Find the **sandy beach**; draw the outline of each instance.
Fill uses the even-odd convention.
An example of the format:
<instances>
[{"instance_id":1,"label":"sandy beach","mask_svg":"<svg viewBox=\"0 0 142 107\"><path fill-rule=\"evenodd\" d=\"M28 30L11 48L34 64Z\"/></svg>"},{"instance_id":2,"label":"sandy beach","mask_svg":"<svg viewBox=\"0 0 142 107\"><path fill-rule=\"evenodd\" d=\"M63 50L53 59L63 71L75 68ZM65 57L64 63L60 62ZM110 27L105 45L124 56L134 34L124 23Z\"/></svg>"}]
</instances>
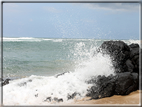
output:
<instances>
[{"instance_id":1,"label":"sandy beach","mask_svg":"<svg viewBox=\"0 0 142 107\"><path fill-rule=\"evenodd\" d=\"M95 104L101 105L105 105L103 104L108 105L114 105L115 103L115 106L118 105L120 106L120 104L125 105L125 104L128 105L134 105L139 106L141 105L141 101L140 98L141 100L141 95L142 91L140 90L136 90L138 91L135 91L131 93L128 95L123 96L119 95L115 95L111 97L108 97L96 100L88 100L91 98L87 97L86 98L79 100L77 100L73 103L67 104L70 105L97 105Z\"/></svg>"},{"instance_id":2,"label":"sandy beach","mask_svg":"<svg viewBox=\"0 0 142 107\"><path fill-rule=\"evenodd\" d=\"M135 91L131 93L128 95L123 96L119 95L115 95L111 97L102 98L102 99L93 100L89 100L90 98L91 97L87 97L80 100L74 100L73 104L72 102L70 103L59 103L56 105L63 106L70 106L68 105L73 106L82 106L80 105L87 106L97 106L95 105L102 106L107 105L107 106L111 105L109 106L122 106L120 105L126 106L124 105L129 106L129 105L132 106L140 106L141 104L141 97L142 91L140 90L136 90L138 91Z\"/></svg>"}]
</instances>

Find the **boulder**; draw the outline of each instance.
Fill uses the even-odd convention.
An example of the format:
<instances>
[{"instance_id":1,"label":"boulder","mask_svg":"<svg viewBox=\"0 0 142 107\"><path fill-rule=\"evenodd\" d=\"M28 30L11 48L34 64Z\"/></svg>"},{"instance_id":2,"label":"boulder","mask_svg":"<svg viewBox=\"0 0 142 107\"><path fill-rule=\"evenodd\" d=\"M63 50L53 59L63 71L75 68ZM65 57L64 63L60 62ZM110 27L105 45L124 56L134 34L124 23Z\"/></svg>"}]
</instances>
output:
<instances>
[{"instance_id":1,"label":"boulder","mask_svg":"<svg viewBox=\"0 0 142 107\"><path fill-rule=\"evenodd\" d=\"M127 72L123 73L119 73L118 72L117 77L115 81L115 95L126 95L133 91L137 90L138 89L139 81L139 77L137 73L134 73Z\"/></svg>"},{"instance_id":2,"label":"boulder","mask_svg":"<svg viewBox=\"0 0 142 107\"><path fill-rule=\"evenodd\" d=\"M74 92L74 93L70 95L69 93L67 96L68 101L69 100L74 98L76 95L80 95L80 93Z\"/></svg>"},{"instance_id":3,"label":"boulder","mask_svg":"<svg viewBox=\"0 0 142 107\"><path fill-rule=\"evenodd\" d=\"M140 53L140 48L138 44L134 44L128 45L122 41L105 41L100 47L98 50L98 52L100 52L104 54L109 54L111 57L113 65L115 69L115 75L111 75L107 77L104 75L100 75L97 77L93 77L89 80L85 81L87 82L85 83L92 84L92 87L86 91L89 92L85 95L91 97L91 99L98 99L115 95L127 95L133 91L138 90L136 89L141 89L141 87L139 87L139 81L141 80L142 76L140 75L139 74L139 68L140 70L142 69L139 63L139 56L142 56L142 50ZM49 101L63 102L63 99L61 98L52 98L49 96L43 101ZM77 95L81 96L80 93L74 92L72 94L68 94L67 97L68 100L75 98ZM4 79L6 80L1 79L2 83L2 86L8 84L11 79ZM19 83L18 85L20 86L24 86L27 85L28 82L32 82L32 80L27 80L29 81ZM56 79L57 78L61 76L64 75L70 72L65 72L55 75ZM38 93L34 95L36 96L34 97L38 97ZM142 86L142 81L141 84Z\"/></svg>"},{"instance_id":4,"label":"boulder","mask_svg":"<svg viewBox=\"0 0 142 107\"><path fill-rule=\"evenodd\" d=\"M104 76L98 76L98 77L95 83L97 84L95 84L89 89L87 94L85 95L91 97L91 99L98 99L106 97L110 97L110 96L114 95L115 83L113 82L115 82L113 78L113 76L106 77Z\"/></svg>"},{"instance_id":5,"label":"boulder","mask_svg":"<svg viewBox=\"0 0 142 107\"><path fill-rule=\"evenodd\" d=\"M140 68L139 63L139 55L141 54L139 45L137 44L131 44L130 46L129 44L130 50L130 59L132 62L132 63L134 66L133 72L135 72L139 73L139 66Z\"/></svg>"},{"instance_id":6,"label":"boulder","mask_svg":"<svg viewBox=\"0 0 142 107\"><path fill-rule=\"evenodd\" d=\"M12 80L8 78L4 80L2 78L3 82L2 80L2 86L9 84L9 81Z\"/></svg>"},{"instance_id":7,"label":"boulder","mask_svg":"<svg viewBox=\"0 0 142 107\"><path fill-rule=\"evenodd\" d=\"M126 72L124 73L117 73L117 74L113 76L114 75L107 76L109 77L103 76L99 76L98 75L97 80L92 80L90 81L95 81L95 84L89 89L87 94L85 95L91 97L91 99L98 99L106 97L109 97L115 95L126 95L133 91L138 89L139 79L139 77L137 73L134 73Z\"/></svg>"},{"instance_id":8,"label":"boulder","mask_svg":"<svg viewBox=\"0 0 142 107\"><path fill-rule=\"evenodd\" d=\"M139 64L139 55L142 56L142 50L140 53L140 48L138 44L132 44L128 45L122 41L104 41L98 50L98 52L102 52L101 53L110 55L113 65L115 69L115 75L111 75L107 77L103 76L98 76L96 80L96 78L92 78L88 81L86 82L89 84L93 84L93 86L89 89L88 90L88 94L87 92L86 96L90 96L93 99L97 99L107 97L109 97L113 95L127 95L133 91L138 90L136 89L141 89L141 87L139 87L139 82L141 79L142 78L140 74L139 76L139 70L141 70L142 69L140 65ZM142 83L141 84L142 86Z\"/></svg>"},{"instance_id":9,"label":"boulder","mask_svg":"<svg viewBox=\"0 0 142 107\"><path fill-rule=\"evenodd\" d=\"M126 61L126 66L129 72L133 72L134 70L134 66L131 60L129 59L127 60Z\"/></svg>"},{"instance_id":10,"label":"boulder","mask_svg":"<svg viewBox=\"0 0 142 107\"><path fill-rule=\"evenodd\" d=\"M130 55L130 48L127 44L122 41L105 41L105 43L104 41L102 45L101 45L99 50L104 54L109 54L111 56L113 63L113 67L114 65L115 71L116 73L121 72L127 72L128 70L128 68L125 62L129 59Z\"/></svg>"},{"instance_id":11,"label":"boulder","mask_svg":"<svg viewBox=\"0 0 142 107\"><path fill-rule=\"evenodd\" d=\"M129 45L130 49L130 59L134 57L135 55L139 55L139 50L140 48L138 44L133 44L133 43Z\"/></svg>"},{"instance_id":12,"label":"boulder","mask_svg":"<svg viewBox=\"0 0 142 107\"><path fill-rule=\"evenodd\" d=\"M113 64L116 73L127 72L132 72L139 73L139 69L141 69L141 66L139 66L139 55L141 54L139 45L137 44L132 44L128 45L122 41L107 41L103 42L99 49L99 52L102 52L104 54L109 54L111 57Z\"/></svg>"}]
</instances>

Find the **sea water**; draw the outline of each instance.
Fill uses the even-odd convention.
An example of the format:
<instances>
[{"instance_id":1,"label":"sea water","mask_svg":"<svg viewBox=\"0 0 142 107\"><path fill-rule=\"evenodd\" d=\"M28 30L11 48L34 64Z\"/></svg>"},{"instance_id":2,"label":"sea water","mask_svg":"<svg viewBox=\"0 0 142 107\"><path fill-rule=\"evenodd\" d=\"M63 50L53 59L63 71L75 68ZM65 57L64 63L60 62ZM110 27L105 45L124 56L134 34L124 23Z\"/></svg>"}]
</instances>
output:
<instances>
[{"instance_id":1,"label":"sea water","mask_svg":"<svg viewBox=\"0 0 142 107\"><path fill-rule=\"evenodd\" d=\"M80 94L75 97L75 99L79 99L84 98L86 94L88 89L93 85L85 82L93 77L97 77L98 75L102 75L109 76L110 74L115 75L114 70L110 56L106 55L102 55L101 53L96 53L97 48L106 40L86 39L60 39L38 38L26 38L3 38L3 78L10 78L14 80L9 82L10 84L3 86L3 105L41 105L58 104L58 102L55 102L54 99L55 98L63 99L63 104L74 100L68 100L68 95L72 95L75 92ZM136 43L140 44L138 40L121 40L128 44ZM50 103L46 100L49 96L52 100ZM65 74L57 77L58 74L65 73L63 72L67 72Z\"/></svg>"}]
</instances>

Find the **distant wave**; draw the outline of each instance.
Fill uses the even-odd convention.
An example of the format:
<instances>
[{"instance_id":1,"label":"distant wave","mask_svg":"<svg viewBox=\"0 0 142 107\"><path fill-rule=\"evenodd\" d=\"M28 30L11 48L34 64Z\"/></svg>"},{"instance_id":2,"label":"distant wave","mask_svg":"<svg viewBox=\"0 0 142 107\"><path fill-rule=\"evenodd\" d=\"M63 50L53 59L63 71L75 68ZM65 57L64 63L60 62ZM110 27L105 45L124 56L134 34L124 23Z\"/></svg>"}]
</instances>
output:
<instances>
[{"instance_id":1,"label":"distant wave","mask_svg":"<svg viewBox=\"0 0 142 107\"><path fill-rule=\"evenodd\" d=\"M26 37L14 38L10 38L4 37L3 39L4 43L6 41L11 41L15 42L18 41L16 42L21 41L42 41L40 39L31 37Z\"/></svg>"},{"instance_id":2,"label":"distant wave","mask_svg":"<svg viewBox=\"0 0 142 107\"><path fill-rule=\"evenodd\" d=\"M49 41L58 42L62 42L64 40L62 39L41 39L44 41Z\"/></svg>"},{"instance_id":3,"label":"distant wave","mask_svg":"<svg viewBox=\"0 0 142 107\"><path fill-rule=\"evenodd\" d=\"M50 39L52 38L41 38L27 37L23 37L13 38L7 37L3 37L3 41L6 42L21 42L21 41L25 42L23 41L28 42L37 42L46 41L59 42L63 42L65 39L66 41L69 40L84 41L89 41L87 40L91 41L95 41L93 40L98 41L103 41L101 40L105 41L109 41L105 39L100 40L102 39L66 39L58 38L60 39L57 38L53 39L55 38ZM140 40L134 40L131 39L127 40L121 40L127 43L128 44L136 43L140 45L141 45Z\"/></svg>"},{"instance_id":4,"label":"distant wave","mask_svg":"<svg viewBox=\"0 0 142 107\"><path fill-rule=\"evenodd\" d=\"M19 42L23 41L34 42L47 41L57 42L61 42L65 40L78 40L83 41L90 40L94 40L92 39L62 39L58 38L60 39L54 38L56 39L52 38L54 39L46 38L39 38L27 37L23 37L13 38L7 37L3 37L3 41L6 42L11 42L9 41L14 42ZM100 39L100 41L101 41L101 40Z\"/></svg>"},{"instance_id":5,"label":"distant wave","mask_svg":"<svg viewBox=\"0 0 142 107\"><path fill-rule=\"evenodd\" d=\"M52 101L54 101L54 98L62 98L64 102L69 102L68 100L68 96L72 95L74 92L79 93L75 98L70 101L74 101L76 99L80 99L85 97L87 93L87 89L93 85L85 82L89 80L93 77L97 77L98 75L102 75L109 76L110 74L115 75L113 65L110 56L99 53L94 54L95 50L97 50L97 46L92 45L92 43L100 41L98 42L108 41L106 40L84 39L54 39L42 38L23 37L19 38L3 38L4 41L35 41L42 41L61 42L66 41L66 42L74 40L77 41L70 45L66 45L66 49L64 52L62 49L65 45L60 45L63 47L59 48L58 43L54 43L52 44L57 44L49 48L51 52L51 48L58 51L54 51L50 53L56 55L50 55L53 56L59 55L55 62L51 62L49 67L56 67L58 68L54 70L60 74L60 68L66 66L66 64L65 63L70 63L66 61L70 59L70 55L74 57L73 58L72 60L76 66L71 70L68 67L64 69L66 73L57 77L55 76L49 76L47 77L45 72L44 76L35 75L27 76L27 77L10 81L10 84L4 86L3 89L3 104L8 105L41 105L58 104L55 102L49 102L48 103L47 98L51 98ZM42 51L35 49L35 53L36 52L40 51L41 53L44 52L44 54L40 54L41 57L34 56L36 60L35 61L36 63L38 58L42 61L44 61L48 65L45 60L48 60L48 58L44 56L50 52L46 51ZM57 63L58 64L60 65L62 57L62 56L65 57L63 53L67 51L69 49L70 49L69 54L67 54L69 59L63 60L67 62L64 63L63 62L63 66L58 67ZM139 43L140 45L140 40L122 40L129 44L134 43ZM44 62L42 63L40 61L39 66L37 62L36 64L38 65L34 66L33 62L30 66L37 67L42 67L39 69L45 66L41 66ZM20 55L24 58L23 56L28 54L27 53ZM33 61L33 59L28 58L28 60ZM71 45L72 46L71 48L67 48ZM32 46L28 51L33 48ZM35 47L40 44L36 44ZM7 65L10 65L9 61ZM28 68L29 66L27 66L28 64L25 66ZM42 73L40 69L40 75ZM89 42L91 45L88 46ZM57 53L59 51L62 53ZM44 57L44 59L39 58ZM32 68L30 68L25 70L28 70ZM47 68L46 68L48 70L52 70ZM20 51L23 52L24 50ZM14 65L16 61L15 60Z\"/></svg>"},{"instance_id":6,"label":"distant wave","mask_svg":"<svg viewBox=\"0 0 142 107\"><path fill-rule=\"evenodd\" d=\"M34 42L47 41L60 42L64 41L62 40L64 39L52 39L44 38L40 38L26 37L12 38L4 37L3 40L5 42L19 42L23 41L28 42Z\"/></svg>"}]
</instances>

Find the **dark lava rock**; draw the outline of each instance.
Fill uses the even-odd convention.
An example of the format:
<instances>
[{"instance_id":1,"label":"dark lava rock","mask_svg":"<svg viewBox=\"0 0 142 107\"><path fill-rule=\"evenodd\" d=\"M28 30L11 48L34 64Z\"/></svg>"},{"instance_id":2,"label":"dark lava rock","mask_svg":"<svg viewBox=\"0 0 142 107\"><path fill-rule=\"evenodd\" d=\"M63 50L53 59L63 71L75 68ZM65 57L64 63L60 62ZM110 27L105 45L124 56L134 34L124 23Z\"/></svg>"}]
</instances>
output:
<instances>
[{"instance_id":1,"label":"dark lava rock","mask_svg":"<svg viewBox=\"0 0 142 107\"><path fill-rule=\"evenodd\" d=\"M9 81L12 80L8 78L4 80L2 78L3 82L2 80L2 86L9 84Z\"/></svg>"},{"instance_id":2,"label":"dark lava rock","mask_svg":"<svg viewBox=\"0 0 142 107\"><path fill-rule=\"evenodd\" d=\"M141 55L140 48L138 44L131 44L130 46L129 44L130 50L130 61L131 59L133 66L134 64L134 68L133 72L135 72L139 73L139 67L140 69L139 62L139 55Z\"/></svg>"},{"instance_id":3,"label":"dark lava rock","mask_svg":"<svg viewBox=\"0 0 142 107\"><path fill-rule=\"evenodd\" d=\"M87 95L85 95L91 97L91 99L98 99L106 97L110 97L110 96L114 95L115 85L114 80L114 76L110 75L112 76L107 77L103 76L98 76L98 78L95 85L91 87L88 91Z\"/></svg>"},{"instance_id":4,"label":"dark lava rock","mask_svg":"<svg viewBox=\"0 0 142 107\"><path fill-rule=\"evenodd\" d=\"M133 91L137 90L138 88L139 81L139 77L137 73L134 73L126 72L124 73L118 73L117 75L117 79L115 81L115 94L118 95L126 95Z\"/></svg>"},{"instance_id":5,"label":"dark lava rock","mask_svg":"<svg viewBox=\"0 0 142 107\"><path fill-rule=\"evenodd\" d=\"M102 45L101 45L99 50L104 54L109 54L111 57L113 62L113 66L114 66L117 73L120 72L127 72L128 69L125 63L126 61L130 56L130 48L127 44L122 41L105 41L105 43L104 41Z\"/></svg>"},{"instance_id":6,"label":"dark lava rock","mask_svg":"<svg viewBox=\"0 0 142 107\"><path fill-rule=\"evenodd\" d=\"M54 101L59 102L63 102L63 99L61 98L59 99L55 97L54 100Z\"/></svg>"},{"instance_id":7,"label":"dark lava rock","mask_svg":"<svg viewBox=\"0 0 142 107\"><path fill-rule=\"evenodd\" d=\"M133 65L131 60L129 58L126 62L126 65L129 72L133 72L134 70L134 65Z\"/></svg>"},{"instance_id":8,"label":"dark lava rock","mask_svg":"<svg viewBox=\"0 0 142 107\"><path fill-rule=\"evenodd\" d=\"M70 73L68 72L64 72L56 75L55 76L57 79L58 77L63 75L67 73Z\"/></svg>"},{"instance_id":9,"label":"dark lava rock","mask_svg":"<svg viewBox=\"0 0 142 107\"><path fill-rule=\"evenodd\" d=\"M79 96L80 94L80 93L75 92L71 95L68 94L67 98L69 99L67 100L72 99L78 94Z\"/></svg>"},{"instance_id":10,"label":"dark lava rock","mask_svg":"<svg viewBox=\"0 0 142 107\"><path fill-rule=\"evenodd\" d=\"M130 49L130 58L132 58L136 55L139 55L139 50L140 48L138 44L131 44L129 45Z\"/></svg>"},{"instance_id":11,"label":"dark lava rock","mask_svg":"<svg viewBox=\"0 0 142 107\"><path fill-rule=\"evenodd\" d=\"M115 76L111 75L107 77L105 76L98 76L98 78L95 85L94 85L89 89L87 94L85 95L91 97L91 99L98 99L106 97L109 97L115 95L126 95L133 91L137 90L138 88L139 81L139 77L137 73L134 73L127 72L123 73L117 73Z\"/></svg>"},{"instance_id":12,"label":"dark lava rock","mask_svg":"<svg viewBox=\"0 0 142 107\"><path fill-rule=\"evenodd\" d=\"M100 46L99 51L100 52L102 52L104 54L109 54L112 60L114 68L115 68L115 72L117 73L126 72L132 72L139 73L139 69L141 69L140 65L139 64L139 55L141 55L140 48L138 44L132 44L128 45L122 41L106 41Z\"/></svg>"},{"instance_id":13,"label":"dark lava rock","mask_svg":"<svg viewBox=\"0 0 142 107\"><path fill-rule=\"evenodd\" d=\"M58 102L63 102L63 99L61 97L59 100L58 98Z\"/></svg>"},{"instance_id":14,"label":"dark lava rock","mask_svg":"<svg viewBox=\"0 0 142 107\"><path fill-rule=\"evenodd\" d=\"M142 48L141 50L138 44L134 44L128 45L122 41L105 41L100 47L98 50L98 52L102 52L101 53L110 55L113 65L115 69L115 76L111 75L107 77L103 76L98 76L96 80L96 78L92 78L88 81L86 82L89 84L93 84L93 86L89 89L88 90L88 94L87 92L86 96L90 96L93 99L97 99L107 97L109 97L113 95L127 95L133 91L140 89L142 89L141 85L139 88L139 81L141 80L142 76L138 74L140 73L138 72L142 72L142 69L139 63L139 57L140 55L142 61ZM142 81L141 84L142 86Z\"/></svg>"},{"instance_id":15,"label":"dark lava rock","mask_svg":"<svg viewBox=\"0 0 142 107\"><path fill-rule=\"evenodd\" d=\"M52 99L51 97L47 97L45 101L44 99L44 101L52 102L50 101L62 102L64 101L62 100L64 99L55 97Z\"/></svg>"},{"instance_id":16,"label":"dark lava rock","mask_svg":"<svg viewBox=\"0 0 142 107\"><path fill-rule=\"evenodd\" d=\"M43 101L46 101L51 102L51 97L47 97L46 100Z\"/></svg>"}]
</instances>

